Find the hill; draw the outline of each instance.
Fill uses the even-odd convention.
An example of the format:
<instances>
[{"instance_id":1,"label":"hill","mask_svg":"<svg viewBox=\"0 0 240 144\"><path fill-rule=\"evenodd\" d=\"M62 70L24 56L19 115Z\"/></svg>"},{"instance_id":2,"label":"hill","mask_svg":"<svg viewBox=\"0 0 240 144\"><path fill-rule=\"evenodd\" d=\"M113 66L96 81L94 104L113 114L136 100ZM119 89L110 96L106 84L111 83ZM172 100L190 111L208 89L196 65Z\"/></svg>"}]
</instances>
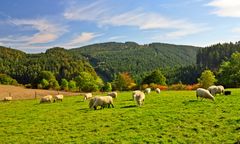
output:
<instances>
[{"instance_id":1,"label":"hill","mask_svg":"<svg viewBox=\"0 0 240 144\"><path fill-rule=\"evenodd\" d=\"M158 68L164 69L165 68L179 67L183 66L194 65L196 64L196 55L199 47L181 45L177 45L160 43L153 43L144 45L140 45L134 42L119 43L115 42L105 43L95 44L74 49L71 49L70 52L76 55L83 56L88 59L91 64L95 70L103 79L108 81L113 79L114 75L120 72L128 72L132 74L136 80L137 79L146 73Z\"/></svg>"}]
</instances>

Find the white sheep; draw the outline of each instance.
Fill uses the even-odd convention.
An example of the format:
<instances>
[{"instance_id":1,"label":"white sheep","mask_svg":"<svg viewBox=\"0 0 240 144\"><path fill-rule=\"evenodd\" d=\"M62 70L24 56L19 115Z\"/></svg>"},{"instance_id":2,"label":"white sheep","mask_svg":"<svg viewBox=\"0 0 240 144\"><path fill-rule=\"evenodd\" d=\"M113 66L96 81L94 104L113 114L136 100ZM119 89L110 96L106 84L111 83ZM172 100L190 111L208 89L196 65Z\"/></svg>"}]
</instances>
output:
<instances>
[{"instance_id":1,"label":"white sheep","mask_svg":"<svg viewBox=\"0 0 240 144\"><path fill-rule=\"evenodd\" d=\"M196 91L196 94L197 98L200 97L203 99L203 98L210 99L214 101L215 99L213 95L207 90L202 88L198 88Z\"/></svg>"},{"instance_id":2,"label":"white sheep","mask_svg":"<svg viewBox=\"0 0 240 144\"><path fill-rule=\"evenodd\" d=\"M138 106L144 105L143 104L143 103L145 99L145 94L143 92L142 92L135 93L135 97L134 95L135 99L136 103L137 101Z\"/></svg>"},{"instance_id":3,"label":"white sheep","mask_svg":"<svg viewBox=\"0 0 240 144\"><path fill-rule=\"evenodd\" d=\"M143 91L147 94L149 94L151 92L151 88L147 88Z\"/></svg>"},{"instance_id":4,"label":"white sheep","mask_svg":"<svg viewBox=\"0 0 240 144\"><path fill-rule=\"evenodd\" d=\"M88 93L84 94L84 101L88 99L92 98L92 93Z\"/></svg>"},{"instance_id":5,"label":"white sheep","mask_svg":"<svg viewBox=\"0 0 240 144\"><path fill-rule=\"evenodd\" d=\"M98 106L101 106L101 108L105 108L103 107L108 106L109 109L110 105L114 108L113 102L113 98L110 96L97 96L95 97L94 98L90 100L89 104L89 108L94 108L96 110Z\"/></svg>"},{"instance_id":6,"label":"white sheep","mask_svg":"<svg viewBox=\"0 0 240 144\"><path fill-rule=\"evenodd\" d=\"M140 93L142 91L138 90L136 90L132 92L132 98L133 102L135 99L136 93Z\"/></svg>"},{"instance_id":7,"label":"white sheep","mask_svg":"<svg viewBox=\"0 0 240 144\"><path fill-rule=\"evenodd\" d=\"M213 96L217 94L219 90L217 86L213 85L209 87L208 90Z\"/></svg>"},{"instance_id":8,"label":"white sheep","mask_svg":"<svg viewBox=\"0 0 240 144\"><path fill-rule=\"evenodd\" d=\"M107 94L109 95L107 96L111 96L113 98L117 98L117 92L111 92Z\"/></svg>"},{"instance_id":9,"label":"white sheep","mask_svg":"<svg viewBox=\"0 0 240 144\"><path fill-rule=\"evenodd\" d=\"M52 99L52 95L49 95L45 96L40 99L40 103L49 102L51 103Z\"/></svg>"},{"instance_id":10,"label":"white sheep","mask_svg":"<svg viewBox=\"0 0 240 144\"><path fill-rule=\"evenodd\" d=\"M221 85L216 86L218 87L218 92L219 94L223 94L224 92L224 87Z\"/></svg>"},{"instance_id":11,"label":"white sheep","mask_svg":"<svg viewBox=\"0 0 240 144\"><path fill-rule=\"evenodd\" d=\"M61 95L55 95L54 98L54 102L59 101L63 101L63 97L65 96Z\"/></svg>"},{"instance_id":12,"label":"white sheep","mask_svg":"<svg viewBox=\"0 0 240 144\"><path fill-rule=\"evenodd\" d=\"M4 97L3 101L11 101L12 99L12 97L8 96L9 97Z\"/></svg>"},{"instance_id":13,"label":"white sheep","mask_svg":"<svg viewBox=\"0 0 240 144\"><path fill-rule=\"evenodd\" d=\"M159 88L156 88L155 91L159 94L161 91Z\"/></svg>"}]
</instances>

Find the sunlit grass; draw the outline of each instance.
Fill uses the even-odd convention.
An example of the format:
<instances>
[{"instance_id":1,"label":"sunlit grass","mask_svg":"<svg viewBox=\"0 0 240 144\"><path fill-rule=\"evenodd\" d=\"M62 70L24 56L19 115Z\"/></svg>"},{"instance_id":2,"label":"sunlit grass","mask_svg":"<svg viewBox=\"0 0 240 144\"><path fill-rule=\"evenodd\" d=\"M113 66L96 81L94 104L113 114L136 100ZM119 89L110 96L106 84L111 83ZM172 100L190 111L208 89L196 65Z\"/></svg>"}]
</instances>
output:
<instances>
[{"instance_id":1,"label":"sunlit grass","mask_svg":"<svg viewBox=\"0 0 240 144\"><path fill-rule=\"evenodd\" d=\"M194 91L163 91L159 94L153 92L146 96L145 104L141 107L136 107L136 103L131 100L131 92L121 92L118 97L114 102L115 108L107 108L95 111L88 108L88 102L82 102L83 98L79 96L71 97L65 97L64 101L50 104L39 104L39 100L21 100L4 103L0 102L0 143L115 143L205 143L234 143L240 140L240 89L231 89L232 95L229 96L217 95L215 102L209 100L197 101Z\"/></svg>"}]
</instances>

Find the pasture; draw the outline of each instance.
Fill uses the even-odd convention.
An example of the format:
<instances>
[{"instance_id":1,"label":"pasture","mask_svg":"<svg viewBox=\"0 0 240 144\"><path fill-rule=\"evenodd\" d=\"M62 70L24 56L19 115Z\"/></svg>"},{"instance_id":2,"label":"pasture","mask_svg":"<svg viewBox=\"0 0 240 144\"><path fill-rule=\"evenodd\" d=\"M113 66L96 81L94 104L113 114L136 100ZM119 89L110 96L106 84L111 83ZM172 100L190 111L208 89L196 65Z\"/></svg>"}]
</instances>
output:
<instances>
[{"instance_id":1,"label":"pasture","mask_svg":"<svg viewBox=\"0 0 240 144\"><path fill-rule=\"evenodd\" d=\"M115 108L107 108L95 111L88 108L88 101L83 102L83 97L77 96L66 97L62 102L47 104L39 104L39 100L18 100L10 102L0 102L0 143L6 144L11 143L102 143L191 143L236 143L240 141L240 89L231 89L232 95L228 96L218 95L216 97L215 102L205 99L202 101L196 100L195 91L163 91L159 94L152 92L146 96L145 103L142 107L136 107L136 103L131 100L131 92L122 92L118 94L118 98L114 102Z\"/></svg>"}]
</instances>

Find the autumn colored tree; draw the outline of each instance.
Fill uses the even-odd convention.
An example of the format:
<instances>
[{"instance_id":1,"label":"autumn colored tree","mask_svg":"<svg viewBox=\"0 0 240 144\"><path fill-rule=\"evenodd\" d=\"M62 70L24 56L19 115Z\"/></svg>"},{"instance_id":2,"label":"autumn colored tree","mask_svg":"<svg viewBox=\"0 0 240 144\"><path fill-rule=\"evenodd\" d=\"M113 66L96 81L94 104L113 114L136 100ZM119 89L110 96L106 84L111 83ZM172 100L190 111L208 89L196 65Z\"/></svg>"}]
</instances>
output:
<instances>
[{"instance_id":1,"label":"autumn colored tree","mask_svg":"<svg viewBox=\"0 0 240 144\"><path fill-rule=\"evenodd\" d=\"M113 87L117 90L123 91L125 90L129 90L133 88L131 87L136 85L130 74L126 72L122 72L124 73L120 73L118 74L113 82Z\"/></svg>"}]
</instances>

